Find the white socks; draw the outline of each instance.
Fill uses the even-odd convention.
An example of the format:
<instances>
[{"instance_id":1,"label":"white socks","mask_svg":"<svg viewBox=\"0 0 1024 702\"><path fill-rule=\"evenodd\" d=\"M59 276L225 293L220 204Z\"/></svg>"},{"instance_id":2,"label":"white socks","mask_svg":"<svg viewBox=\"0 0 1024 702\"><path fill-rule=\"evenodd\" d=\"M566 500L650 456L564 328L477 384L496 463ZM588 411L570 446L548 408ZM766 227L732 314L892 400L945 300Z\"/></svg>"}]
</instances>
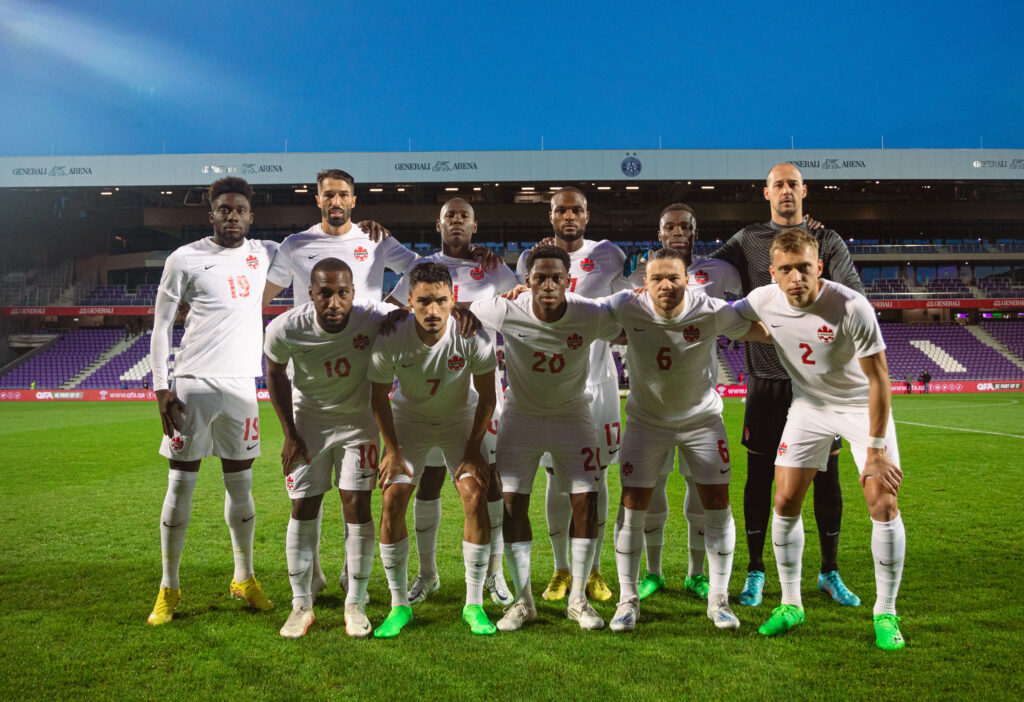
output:
<instances>
[{"instance_id":1,"label":"white socks","mask_svg":"<svg viewBox=\"0 0 1024 702\"><path fill-rule=\"evenodd\" d=\"M199 473L170 469L168 475L168 488L161 513L160 529L163 572L161 586L179 589L179 568L184 541L190 518L192 496Z\"/></svg>"},{"instance_id":2,"label":"white socks","mask_svg":"<svg viewBox=\"0 0 1024 702\"><path fill-rule=\"evenodd\" d=\"M572 509L568 490L563 491L556 478L553 474L548 474L545 498L545 508L549 537L552 547L555 570L569 571L569 531L571 527Z\"/></svg>"},{"instance_id":3,"label":"white socks","mask_svg":"<svg viewBox=\"0 0 1024 702\"><path fill-rule=\"evenodd\" d=\"M505 543L505 555L509 562L510 574L515 590L516 601L522 601L533 607L534 602L531 587L531 576L530 572L532 544L531 541Z\"/></svg>"},{"instance_id":4,"label":"white socks","mask_svg":"<svg viewBox=\"0 0 1024 702\"><path fill-rule=\"evenodd\" d=\"M491 544L474 544L463 540L462 544L465 569L466 593L466 605L483 605L483 586L489 564Z\"/></svg>"},{"instance_id":5,"label":"white socks","mask_svg":"<svg viewBox=\"0 0 1024 702\"><path fill-rule=\"evenodd\" d=\"M620 589L620 602L624 602L633 597L638 597L638 583L640 562L642 554L644 538L644 522L645 512L641 510L632 510L624 507L620 508L621 522L615 536L615 553Z\"/></svg>"},{"instance_id":6,"label":"white socks","mask_svg":"<svg viewBox=\"0 0 1024 702\"><path fill-rule=\"evenodd\" d=\"M730 506L723 509L714 510L710 509L704 511L702 518L706 520L705 537L706 548L709 564L709 602L712 595L727 594L734 554L736 535L735 525Z\"/></svg>"},{"instance_id":7,"label":"white socks","mask_svg":"<svg viewBox=\"0 0 1024 702\"><path fill-rule=\"evenodd\" d=\"M503 528L504 502L502 498L495 501L488 502L487 507L490 524L490 534L489 563L486 575L491 575L497 573L502 573L502 562L504 549Z\"/></svg>"},{"instance_id":8,"label":"white socks","mask_svg":"<svg viewBox=\"0 0 1024 702\"><path fill-rule=\"evenodd\" d=\"M578 596L586 594L586 587L596 547L596 538L570 538L571 560L570 569L572 580L569 596L569 601Z\"/></svg>"},{"instance_id":9,"label":"white socks","mask_svg":"<svg viewBox=\"0 0 1024 702\"><path fill-rule=\"evenodd\" d=\"M662 474L659 478L654 490L646 513L643 527L645 544L647 555L647 565L646 569L649 574L662 576L662 556L666 523L669 515L669 507L667 497L667 488L668 474Z\"/></svg>"},{"instance_id":10,"label":"white socks","mask_svg":"<svg viewBox=\"0 0 1024 702\"><path fill-rule=\"evenodd\" d=\"M437 577L436 556L436 547L437 537L441 516L441 499L429 500L421 500L417 498L414 502L413 508L416 537L416 546L419 560L418 574L428 582L432 582Z\"/></svg>"},{"instance_id":11,"label":"white socks","mask_svg":"<svg viewBox=\"0 0 1024 702\"><path fill-rule=\"evenodd\" d=\"M704 574L705 548L705 528L706 524L705 511L696 484L692 478L686 477L686 492L684 502L684 513L687 525L689 557L688 566L688 576L692 577L698 575Z\"/></svg>"},{"instance_id":12,"label":"white socks","mask_svg":"<svg viewBox=\"0 0 1024 702\"><path fill-rule=\"evenodd\" d=\"M800 586L802 555L805 540L802 516L784 517L773 511L771 531L782 594L781 603L802 606Z\"/></svg>"},{"instance_id":13,"label":"white socks","mask_svg":"<svg viewBox=\"0 0 1024 702\"><path fill-rule=\"evenodd\" d=\"M374 550L374 525L372 520L361 524L354 524L346 523L345 542L345 547L348 576L348 586L345 604L365 604L367 588L372 566Z\"/></svg>"},{"instance_id":14,"label":"white socks","mask_svg":"<svg viewBox=\"0 0 1024 702\"><path fill-rule=\"evenodd\" d=\"M879 522L872 519L872 531L871 544L873 559L875 564L876 598L873 614L896 614L895 603L903 571L906 543L906 535L900 512L891 522Z\"/></svg>"},{"instance_id":15,"label":"white socks","mask_svg":"<svg viewBox=\"0 0 1024 702\"><path fill-rule=\"evenodd\" d=\"M311 586L314 568L314 556L319 541L320 525L319 518L311 520L298 520L291 518L288 524L286 539L286 556L289 579L293 595L293 608L304 606L312 606L313 596Z\"/></svg>"},{"instance_id":16,"label":"white socks","mask_svg":"<svg viewBox=\"0 0 1024 702\"><path fill-rule=\"evenodd\" d=\"M255 523L254 503L251 495L252 475L251 468L241 471L222 474L226 492L224 517L230 532L234 555L234 581L243 582L253 576L253 547Z\"/></svg>"},{"instance_id":17,"label":"white socks","mask_svg":"<svg viewBox=\"0 0 1024 702\"><path fill-rule=\"evenodd\" d=\"M609 509L609 500L607 480L608 471L606 468L601 471L601 479L598 484L597 499L597 535L595 541L595 550L593 559L591 565L592 570L600 571L601 561L601 555Z\"/></svg>"},{"instance_id":18,"label":"white socks","mask_svg":"<svg viewBox=\"0 0 1024 702\"><path fill-rule=\"evenodd\" d=\"M408 593L408 573L409 539L407 537L396 543L392 544L381 543L379 547L383 566L388 584L391 591L391 606L409 606Z\"/></svg>"}]
</instances>

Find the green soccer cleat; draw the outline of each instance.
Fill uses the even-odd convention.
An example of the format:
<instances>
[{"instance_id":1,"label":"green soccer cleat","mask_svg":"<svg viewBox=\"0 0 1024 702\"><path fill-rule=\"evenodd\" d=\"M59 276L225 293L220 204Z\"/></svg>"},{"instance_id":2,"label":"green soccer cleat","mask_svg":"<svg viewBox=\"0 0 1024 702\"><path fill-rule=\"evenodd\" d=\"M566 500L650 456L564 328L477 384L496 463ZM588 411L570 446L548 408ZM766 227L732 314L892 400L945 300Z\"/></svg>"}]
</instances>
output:
<instances>
[{"instance_id":1,"label":"green soccer cleat","mask_svg":"<svg viewBox=\"0 0 1024 702\"><path fill-rule=\"evenodd\" d=\"M706 575L701 574L692 577L688 576L684 583L684 589L690 591L701 599L706 601L708 596L709 588L709 580Z\"/></svg>"},{"instance_id":2,"label":"green soccer cleat","mask_svg":"<svg viewBox=\"0 0 1024 702\"><path fill-rule=\"evenodd\" d=\"M831 595L834 601L843 606L859 606L861 602L860 598L847 588L837 571L830 571L826 573L819 573L817 583L818 589Z\"/></svg>"},{"instance_id":3,"label":"green soccer cleat","mask_svg":"<svg viewBox=\"0 0 1024 702\"><path fill-rule=\"evenodd\" d=\"M491 622L481 605L467 605L463 607L462 618L470 627L471 633L475 635L492 635L497 632L497 627Z\"/></svg>"},{"instance_id":4,"label":"green soccer cleat","mask_svg":"<svg viewBox=\"0 0 1024 702\"><path fill-rule=\"evenodd\" d=\"M373 635L376 638L392 638L398 635L404 627L413 620L412 608L408 606L394 606L391 610L386 619L374 630Z\"/></svg>"},{"instance_id":5,"label":"green soccer cleat","mask_svg":"<svg viewBox=\"0 0 1024 702\"><path fill-rule=\"evenodd\" d=\"M898 626L900 619L897 615L889 614L873 615L876 638L876 645L883 650L898 650L904 648L905 642Z\"/></svg>"},{"instance_id":6,"label":"green soccer cleat","mask_svg":"<svg viewBox=\"0 0 1024 702\"><path fill-rule=\"evenodd\" d=\"M664 576L646 573L644 577L639 581L638 586L639 599L643 600L657 592L666 588L666 582Z\"/></svg>"},{"instance_id":7,"label":"green soccer cleat","mask_svg":"<svg viewBox=\"0 0 1024 702\"><path fill-rule=\"evenodd\" d=\"M773 610L770 619L759 627L758 632L763 635L770 636L781 634L805 622L805 617L804 610L802 606L783 604Z\"/></svg>"}]
</instances>

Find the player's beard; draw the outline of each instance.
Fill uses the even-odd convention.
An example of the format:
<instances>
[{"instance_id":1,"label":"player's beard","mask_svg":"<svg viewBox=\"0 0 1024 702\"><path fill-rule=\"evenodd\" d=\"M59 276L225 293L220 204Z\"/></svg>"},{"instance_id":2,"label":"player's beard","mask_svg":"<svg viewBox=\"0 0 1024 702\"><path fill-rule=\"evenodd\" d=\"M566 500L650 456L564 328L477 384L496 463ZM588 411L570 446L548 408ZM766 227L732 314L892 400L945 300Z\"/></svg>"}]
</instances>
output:
<instances>
[{"instance_id":1,"label":"player's beard","mask_svg":"<svg viewBox=\"0 0 1024 702\"><path fill-rule=\"evenodd\" d=\"M324 218L330 226L337 227L342 226L349 222L351 217L351 208L342 208L342 214L332 213L332 208L329 208L323 212Z\"/></svg>"},{"instance_id":2,"label":"player's beard","mask_svg":"<svg viewBox=\"0 0 1024 702\"><path fill-rule=\"evenodd\" d=\"M570 233L565 232L564 229L560 230L555 230L555 238L568 242L574 242L583 239L585 231L585 228L577 227L574 232Z\"/></svg>"}]
</instances>

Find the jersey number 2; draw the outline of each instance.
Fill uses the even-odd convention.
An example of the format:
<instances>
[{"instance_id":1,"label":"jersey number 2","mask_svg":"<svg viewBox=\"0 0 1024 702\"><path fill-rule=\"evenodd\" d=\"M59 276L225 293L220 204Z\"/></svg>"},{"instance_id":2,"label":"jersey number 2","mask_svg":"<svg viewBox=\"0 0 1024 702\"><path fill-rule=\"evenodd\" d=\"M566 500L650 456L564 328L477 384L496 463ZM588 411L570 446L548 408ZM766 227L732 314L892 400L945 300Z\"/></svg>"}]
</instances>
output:
<instances>
[{"instance_id":1,"label":"jersey number 2","mask_svg":"<svg viewBox=\"0 0 1024 702\"><path fill-rule=\"evenodd\" d=\"M805 343L800 343L799 348L804 350L801 360L803 364L812 365L816 364L816 361L810 358L812 352L812 348L809 344Z\"/></svg>"}]
</instances>

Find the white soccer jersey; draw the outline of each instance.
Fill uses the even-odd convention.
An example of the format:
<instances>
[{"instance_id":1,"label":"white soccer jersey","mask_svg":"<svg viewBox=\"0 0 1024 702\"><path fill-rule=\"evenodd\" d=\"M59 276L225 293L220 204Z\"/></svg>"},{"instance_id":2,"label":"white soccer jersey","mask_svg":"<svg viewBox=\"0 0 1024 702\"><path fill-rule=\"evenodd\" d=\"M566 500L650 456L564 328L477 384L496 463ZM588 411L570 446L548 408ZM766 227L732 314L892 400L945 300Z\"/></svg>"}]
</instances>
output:
<instances>
[{"instance_id":1,"label":"white soccer jersey","mask_svg":"<svg viewBox=\"0 0 1024 702\"><path fill-rule=\"evenodd\" d=\"M620 329L607 308L584 297L571 293L566 294L567 308L561 319L551 323L541 322L532 310L532 293L524 292L514 301L498 298L474 302L470 308L485 326L501 333L504 339L506 363L509 386L506 402L508 407L516 407L533 414L563 414L584 409L587 405L586 386L589 367L589 346L597 339L609 340L618 336Z\"/></svg>"},{"instance_id":2,"label":"white soccer jersey","mask_svg":"<svg viewBox=\"0 0 1024 702\"><path fill-rule=\"evenodd\" d=\"M885 345L874 310L865 297L848 287L825 279L819 279L820 287L817 298L807 307L802 309L791 306L781 288L775 283L756 288L744 299L735 304L735 310L748 319L759 319L768 326L781 362L793 380L793 397L802 397L819 406L838 404L852 406L868 406L869 384L857 360L884 350Z\"/></svg>"},{"instance_id":3,"label":"white soccer jersey","mask_svg":"<svg viewBox=\"0 0 1024 702\"><path fill-rule=\"evenodd\" d=\"M370 384L367 378L373 344L377 337L381 320L392 306L383 304L355 303L351 309L346 327L338 333L327 333L317 322L314 304L310 302L282 313L268 325L264 348L267 358L284 365L291 359L294 365L293 392L293 406L296 414L318 420L326 418L366 417L370 410Z\"/></svg>"},{"instance_id":4,"label":"white soccer jersey","mask_svg":"<svg viewBox=\"0 0 1024 702\"><path fill-rule=\"evenodd\" d=\"M312 268L320 260L331 257L341 259L352 268L355 301L380 302L383 294L383 272L387 268L403 274L419 256L389 236L374 243L366 233L354 224L349 232L341 236L334 236L324 233L320 222L306 231L289 235L282 243L267 278L272 283L285 287L293 285L295 307L309 301L308 290Z\"/></svg>"},{"instance_id":5,"label":"white soccer jersey","mask_svg":"<svg viewBox=\"0 0 1024 702\"><path fill-rule=\"evenodd\" d=\"M502 263L494 271L489 271L475 261L452 257L439 252L423 258L416 262L430 261L444 265L452 276L453 284L453 296L455 301L470 303L478 300L491 298L512 289L519 281L510 268ZM408 296L408 274L405 274L391 293L396 299L405 304Z\"/></svg>"},{"instance_id":6,"label":"white soccer jersey","mask_svg":"<svg viewBox=\"0 0 1024 702\"><path fill-rule=\"evenodd\" d=\"M608 240L594 241L585 239L581 248L568 254L571 262L569 291L591 299L607 296L633 287L624 276L625 255L621 249ZM587 383L595 386L610 378L618 379L617 370L608 343L599 340L590 347L590 373ZM517 263L516 273L520 281L525 284L527 272L526 267L527 250L522 253Z\"/></svg>"},{"instance_id":7,"label":"white soccer jersey","mask_svg":"<svg viewBox=\"0 0 1024 702\"><path fill-rule=\"evenodd\" d=\"M638 295L631 292L619 293L603 301L626 333L629 342L627 360L629 376L633 379L626 404L627 415L654 426L675 427L698 417L722 411L722 401L715 389L717 337L721 334L735 339L749 332L750 324L723 301L709 297L702 292L686 289L683 309L677 317L667 320L656 313L648 292Z\"/></svg>"},{"instance_id":8,"label":"white soccer jersey","mask_svg":"<svg viewBox=\"0 0 1024 702\"><path fill-rule=\"evenodd\" d=\"M391 398L397 415L407 418L432 422L471 415L475 412L478 395L472 385L472 376L488 373L498 366L492 342L481 332L469 338L461 336L454 317L449 317L444 337L432 346L427 346L417 335L414 316L409 315L389 336L380 336L374 346L369 377L371 382L390 384L397 377L398 387Z\"/></svg>"},{"instance_id":9,"label":"white soccer jersey","mask_svg":"<svg viewBox=\"0 0 1024 702\"><path fill-rule=\"evenodd\" d=\"M688 289L694 291L700 290L711 298L725 299L725 293L731 293L737 296L742 296L742 284L738 270L731 264L726 261L718 259L706 259L695 257L692 262L687 268L688 278ZM644 286L644 277L648 260L646 256L634 272L630 275L629 280L632 287L637 288Z\"/></svg>"},{"instance_id":10,"label":"white soccer jersey","mask_svg":"<svg viewBox=\"0 0 1024 702\"><path fill-rule=\"evenodd\" d=\"M176 377L221 378L256 377L262 374L260 353L263 330L261 300L271 257L262 241L245 239L238 248L225 248L214 243L211 236L178 248L166 259L158 291L175 302L189 305L181 347L175 358L174 373Z\"/></svg>"}]
</instances>

